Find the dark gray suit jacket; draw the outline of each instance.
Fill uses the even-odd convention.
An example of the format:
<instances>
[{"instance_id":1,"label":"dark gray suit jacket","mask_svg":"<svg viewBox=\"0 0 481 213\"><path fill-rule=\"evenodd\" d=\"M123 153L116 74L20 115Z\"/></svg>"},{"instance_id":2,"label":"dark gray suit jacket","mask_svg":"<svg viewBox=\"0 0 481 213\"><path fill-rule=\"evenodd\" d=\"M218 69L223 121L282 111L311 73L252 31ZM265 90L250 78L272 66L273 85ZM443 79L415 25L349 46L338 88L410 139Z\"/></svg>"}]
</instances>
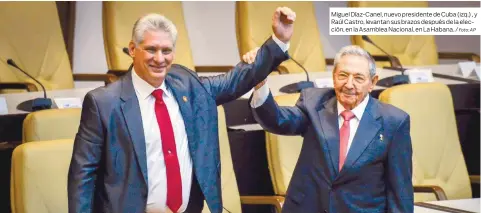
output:
<instances>
[{"instance_id":1,"label":"dark gray suit jacket","mask_svg":"<svg viewBox=\"0 0 481 213\"><path fill-rule=\"evenodd\" d=\"M68 190L69 212L74 213L99 212L106 213L144 213L146 205L148 189L145 139L139 105L133 86L130 71L120 80L105 87L95 89L86 95L84 100L79 130L75 139L73 154L68 175ZM224 75L213 77L198 77L196 73L182 66L174 65L166 77L165 82L172 91L179 104L180 110L184 120L195 177L205 198L211 213L222 213L222 207L218 134L217 106L236 99L250 90L288 57L273 40L269 39L260 49L254 63L250 65L240 63L232 70Z\"/></svg>"},{"instance_id":2,"label":"dark gray suit jacket","mask_svg":"<svg viewBox=\"0 0 481 213\"><path fill-rule=\"evenodd\" d=\"M266 130L277 134L292 135L302 135L304 139L300 155L289 185L283 211L287 213L316 213L321 212L344 213L382 213L386 212L407 213L413 212L412 159L412 151L410 133L410 118L406 113L391 105L384 104L369 96L369 100L351 145L343 168L339 173L339 133L337 107L334 90L312 88L303 90L295 107L279 107L270 94L264 105L253 109L254 117Z\"/></svg>"}]
</instances>

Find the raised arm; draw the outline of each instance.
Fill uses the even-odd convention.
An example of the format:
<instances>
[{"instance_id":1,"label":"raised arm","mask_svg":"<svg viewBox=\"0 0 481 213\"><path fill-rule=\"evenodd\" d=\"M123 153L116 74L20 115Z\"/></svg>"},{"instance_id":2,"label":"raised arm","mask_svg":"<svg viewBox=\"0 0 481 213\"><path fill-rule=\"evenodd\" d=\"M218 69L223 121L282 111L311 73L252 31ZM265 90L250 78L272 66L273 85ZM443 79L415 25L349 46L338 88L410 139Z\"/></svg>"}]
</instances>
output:
<instances>
[{"instance_id":1,"label":"raised arm","mask_svg":"<svg viewBox=\"0 0 481 213\"><path fill-rule=\"evenodd\" d=\"M293 24L296 14L290 9L285 7L277 8L274 14L272 27L274 35L265 41L258 51L255 62L251 64L247 64L242 62L238 64L229 72L223 75L219 75L214 77L202 77L200 78L205 88L208 89L218 105L237 99L249 91L257 84L263 80L284 61L289 58L286 52L288 48L290 38L292 37L293 29Z\"/></svg>"},{"instance_id":2,"label":"raised arm","mask_svg":"<svg viewBox=\"0 0 481 213\"><path fill-rule=\"evenodd\" d=\"M253 115L256 120L265 130L276 134L289 135L299 135L304 132L308 125L308 116L302 111L303 97L302 93L295 106L278 106L268 88L266 83L259 88L255 90L251 98L251 104Z\"/></svg>"}]
</instances>

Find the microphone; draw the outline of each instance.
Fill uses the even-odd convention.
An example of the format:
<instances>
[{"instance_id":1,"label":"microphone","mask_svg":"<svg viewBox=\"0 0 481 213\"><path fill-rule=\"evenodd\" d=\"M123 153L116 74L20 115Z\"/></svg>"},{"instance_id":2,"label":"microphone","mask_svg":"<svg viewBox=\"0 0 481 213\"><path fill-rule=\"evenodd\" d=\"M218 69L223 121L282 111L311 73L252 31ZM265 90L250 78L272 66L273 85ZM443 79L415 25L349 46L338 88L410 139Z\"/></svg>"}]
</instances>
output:
<instances>
[{"instance_id":1,"label":"microphone","mask_svg":"<svg viewBox=\"0 0 481 213\"><path fill-rule=\"evenodd\" d=\"M124 53L130 57L129 50L127 47L125 47L122 49Z\"/></svg>"},{"instance_id":2,"label":"microphone","mask_svg":"<svg viewBox=\"0 0 481 213\"><path fill-rule=\"evenodd\" d=\"M124 75L129 71L132 70L133 64L134 63L132 63L127 70L128 71L124 70L108 70L107 74L112 74L118 77L120 77ZM129 53L129 49L127 47L123 47L121 51L129 57L131 57Z\"/></svg>"},{"instance_id":3,"label":"microphone","mask_svg":"<svg viewBox=\"0 0 481 213\"><path fill-rule=\"evenodd\" d=\"M289 57L290 59L295 62L298 66L302 68L302 69L306 75L306 81L302 81L295 83L289 84L285 86L281 87L279 91L285 93L298 93L302 90L307 88L311 88L314 87L314 83L310 81L309 76L307 71L300 63L295 60L290 56Z\"/></svg>"},{"instance_id":4,"label":"microphone","mask_svg":"<svg viewBox=\"0 0 481 213\"><path fill-rule=\"evenodd\" d=\"M30 100L25 101L21 103L17 106L17 109L30 112L40 110L46 109L50 109L52 104L52 100L47 98L47 97L45 88L42 83L41 83L36 79L18 66L16 64L12 59L7 59L7 64L17 69L32 79L41 86L43 90L44 96L43 98L38 98Z\"/></svg>"},{"instance_id":5,"label":"microphone","mask_svg":"<svg viewBox=\"0 0 481 213\"><path fill-rule=\"evenodd\" d=\"M379 80L377 84L377 85L385 87L391 87L397 85L404 84L408 84L409 80L408 76L404 75L404 71L407 70L403 68L398 58L394 57L393 56L389 54L377 45L366 35L362 35L362 39L367 42L371 44L384 53L391 61L391 66L393 67L385 67L383 68L390 69L400 71L401 71L401 75L396 75L389 77L384 78Z\"/></svg>"}]
</instances>

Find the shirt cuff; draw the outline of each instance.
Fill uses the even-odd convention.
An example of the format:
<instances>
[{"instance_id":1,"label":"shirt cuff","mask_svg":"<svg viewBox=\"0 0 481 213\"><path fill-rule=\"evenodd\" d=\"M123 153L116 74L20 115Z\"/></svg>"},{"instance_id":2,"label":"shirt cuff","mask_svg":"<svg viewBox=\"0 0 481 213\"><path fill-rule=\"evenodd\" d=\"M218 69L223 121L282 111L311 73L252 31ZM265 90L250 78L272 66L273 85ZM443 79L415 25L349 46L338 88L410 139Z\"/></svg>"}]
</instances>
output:
<instances>
[{"instance_id":1,"label":"shirt cuff","mask_svg":"<svg viewBox=\"0 0 481 213\"><path fill-rule=\"evenodd\" d=\"M285 52L289 49L290 45L290 42L285 43L280 40L273 34L272 33L272 38L276 44L280 47L283 52Z\"/></svg>"},{"instance_id":2,"label":"shirt cuff","mask_svg":"<svg viewBox=\"0 0 481 213\"><path fill-rule=\"evenodd\" d=\"M268 98L269 94L269 88L267 84L267 82L265 82L263 86L256 90L254 90L252 99L251 100L251 107L254 108L260 107L266 100Z\"/></svg>"}]
</instances>

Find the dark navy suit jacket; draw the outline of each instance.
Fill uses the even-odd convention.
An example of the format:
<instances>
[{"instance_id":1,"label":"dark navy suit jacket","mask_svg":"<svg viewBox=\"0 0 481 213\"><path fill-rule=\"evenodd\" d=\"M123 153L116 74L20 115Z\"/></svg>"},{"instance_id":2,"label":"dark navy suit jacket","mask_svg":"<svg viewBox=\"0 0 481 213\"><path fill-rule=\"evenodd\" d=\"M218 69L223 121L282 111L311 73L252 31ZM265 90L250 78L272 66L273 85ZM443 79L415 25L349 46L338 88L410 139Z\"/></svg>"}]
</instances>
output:
<instances>
[{"instance_id":1,"label":"dark navy suit jacket","mask_svg":"<svg viewBox=\"0 0 481 213\"><path fill-rule=\"evenodd\" d=\"M406 113L390 105L381 103L377 100L369 96L369 100L350 148L344 165L341 171L338 170L339 160L339 133L337 107L337 102L334 90L313 88L303 90L295 107L278 107L270 93L266 102L259 107L253 109L255 119L269 132L286 135L302 135L304 139L300 155L287 191L283 212L290 213L316 213L321 212L344 213L372 213L385 212L408 213L413 212L412 159L412 151L410 133L410 118Z\"/></svg>"},{"instance_id":2,"label":"dark navy suit jacket","mask_svg":"<svg viewBox=\"0 0 481 213\"><path fill-rule=\"evenodd\" d=\"M148 188L145 140L139 104L134 90L130 71L122 79L107 86L90 91L85 97L82 111L80 127L74 142L73 154L68 175L68 204L70 213L100 212L105 213L144 213L146 208ZM221 194L220 167L218 133L217 106L236 99L249 91L258 83L267 77L282 61L287 60L287 56L272 39L268 39L260 49L254 63L249 65L240 63L227 74L213 77L198 77L196 73L182 66L174 65L167 75L165 82L172 91L179 105L184 120L188 141L188 146L193 162L194 173L211 213L219 213L223 211Z\"/></svg>"}]
</instances>

